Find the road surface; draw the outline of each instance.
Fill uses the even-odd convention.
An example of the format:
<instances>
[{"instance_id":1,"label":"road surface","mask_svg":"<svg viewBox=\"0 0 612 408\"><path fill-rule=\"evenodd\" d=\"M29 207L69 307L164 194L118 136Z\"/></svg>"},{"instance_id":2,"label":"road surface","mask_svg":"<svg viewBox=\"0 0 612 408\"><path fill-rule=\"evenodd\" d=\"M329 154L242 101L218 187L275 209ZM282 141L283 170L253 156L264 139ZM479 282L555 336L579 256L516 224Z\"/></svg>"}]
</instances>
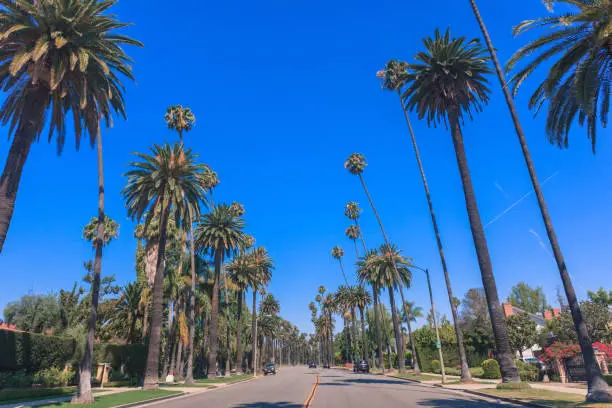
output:
<instances>
[{"instance_id":1,"label":"road surface","mask_svg":"<svg viewBox=\"0 0 612 408\"><path fill-rule=\"evenodd\" d=\"M359 374L334 369L330 370L310 369L304 367L282 368L278 374L185 398L170 400L156 404L156 408L226 407L239 408L299 408L303 407L320 408L364 408L391 407L414 408L420 407L451 408L516 407L510 404L499 403L444 389L437 388L382 376Z\"/></svg>"}]
</instances>

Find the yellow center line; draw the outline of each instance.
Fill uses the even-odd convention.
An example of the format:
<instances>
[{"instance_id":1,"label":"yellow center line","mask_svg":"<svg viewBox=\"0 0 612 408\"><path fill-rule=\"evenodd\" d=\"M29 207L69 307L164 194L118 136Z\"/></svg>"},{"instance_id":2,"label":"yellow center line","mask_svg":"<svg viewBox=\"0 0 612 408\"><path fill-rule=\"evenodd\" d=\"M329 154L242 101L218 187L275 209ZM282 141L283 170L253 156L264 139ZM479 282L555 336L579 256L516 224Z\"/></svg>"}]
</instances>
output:
<instances>
[{"instance_id":1,"label":"yellow center line","mask_svg":"<svg viewBox=\"0 0 612 408\"><path fill-rule=\"evenodd\" d=\"M316 392L319 382L319 374L318 376L317 374L315 384L314 382L313 387L306 400L303 405L303 408L307 408L311 407L313 399L316 394Z\"/></svg>"}]
</instances>

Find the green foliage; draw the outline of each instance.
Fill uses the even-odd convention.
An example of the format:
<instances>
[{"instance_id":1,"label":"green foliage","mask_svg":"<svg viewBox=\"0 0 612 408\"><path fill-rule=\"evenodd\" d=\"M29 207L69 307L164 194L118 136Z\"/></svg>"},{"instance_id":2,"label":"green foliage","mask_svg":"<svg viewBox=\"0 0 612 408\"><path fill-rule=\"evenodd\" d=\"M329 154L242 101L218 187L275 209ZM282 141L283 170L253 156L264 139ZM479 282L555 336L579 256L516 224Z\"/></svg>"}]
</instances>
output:
<instances>
[{"instance_id":1,"label":"green foliage","mask_svg":"<svg viewBox=\"0 0 612 408\"><path fill-rule=\"evenodd\" d=\"M62 337L7 331L0 330L0 371L15 371L24 370L28 373L33 373L43 369L55 367L63 369L66 364L71 364L75 353L76 343L74 339Z\"/></svg>"},{"instance_id":2,"label":"green foliage","mask_svg":"<svg viewBox=\"0 0 612 408\"><path fill-rule=\"evenodd\" d=\"M69 396L74 393L75 387L60 387L56 388L12 388L0 389L0 402L8 404L8 403L19 400L28 400L37 399L45 397L62 396Z\"/></svg>"},{"instance_id":3,"label":"green foliage","mask_svg":"<svg viewBox=\"0 0 612 408\"><path fill-rule=\"evenodd\" d=\"M508 300L512 305L522 309L526 312L534 314L541 313L550 308L550 307L547 303L544 292L541 286L533 288L524 282L519 282L518 284L512 287Z\"/></svg>"},{"instance_id":4,"label":"green foliage","mask_svg":"<svg viewBox=\"0 0 612 408\"><path fill-rule=\"evenodd\" d=\"M496 360L492 359L488 359L483 362L482 365L483 370L483 374L482 378L489 379L501 379L501 374L499 364Z\"/></svg>"},{"instance_id":5,"label":"green foliage","mask_svg":"<svg viewBox=\"0 0 612 408\"><path fill-rule=\"evenodd\" d=\"M419 365L424 372L433 372L432 361L439 359L438 351L436 347L436 338L434 329L428 326L423 326L413 332ZM450 367L458 366L460 364L454 327L450 325L446 325L439 328L443 356L446 365Z\"/></svg>"},{"instance_id":6,"label":"green foliage","mask_svg":"<svg viewBox=\"0 0 612 408\"><path fill-rule=\"evenodd\" d=\"M604 375L604 378L608 385L612 386L612 374L607 374L609 375Z\"/></svg>"},{"instance_id":7,"label":"green foliage","mask_svg":"<svg viewBox=\"0 0 612 408\"><path fill-rule=\"evenodd\" d=\"M534 364L525 363L517 359L516 363L521 381L533 382L538 380L539 376L539 371L538 367Z\"/></svg>"},{"instance_id":8,"label":"green foliage","mask_svg":"<svg viewBox=\"0 0 612 408\"><path fill-rule=\"evenodd\" d=\"M527 313L521 313L510 316L506 320L506 324L509 341L511 349L520 353L528 349L537 343L539 335L537 329L537 325Z\"/></svg>"},{"instance_id":9,"label":"green foliage","mask_svg":"<svg viewBox=\"0 0 612 408\"><path fill-rule=\"evenodd\" d=\"M488 357L490 350L494 349L494 341L492 329L488 313L488 309L484 289L480 288L472 288L467 291L461 304L459 324L463 332L466 351L469 365L472 367L481 365Z\"/></svg>"},{"instance_id":10,"label":"green foliage","mask_svg":"<svg viewBox=\"0 0 612 408\"><path fill-rule=\"evenodd\" d=\"M18 329L35 333L41 333L48 329L55 328L61 322L60 311L56 296L52 294L44 295L29 294L22 296L19 300L9 303L4 310L4 315L7 323L11 324L15 324Z\"/></svg>"},{"instance_id":11,"label":"green foliage","mask_svg":"<svg viewBox=\"0 0 612 408\"><path fill-rule=\"evenodd\" d=\"M601 286L597 292L587 291L588 296L590 301L594 303L608 306L612 306L612 289L608 292Z\"/></svg>"},{"instance_id":12,"label":"green foliage","mask_svg":"<svg viewBox=\"0 0 612 408\"><path fill-rule=\"evenodd\" d=\"M590 336L593 342L598 342L607 344L612 343L612 328L609 324L612 320L612 310L605 304L588 301L580 302L581 310ZM545 330L541 333L552 333L558 341L569 343L578 343L576 333L571 315L569 311L562 311L560 316L547 322ZM548 335L542 335L539 340L539 344L544 347L547 345Z\"/></svg>"},{"instance_id":13,"label":"green foliage","mask_svg":"<svg viewBox=\"0 0 612 408\"><path fill-rule=\"evenodd\" d=\"M430 364L433 373L441 373L441 364L439 360L432 360Z\"/></svg>"},{"instance_id":14,"label":"green foliage","mask_svg":"<svg viewBox=\"0 0 612 408\"><path fill-rule=\"evenodd\" d=\"M34 374L33 379L33 384L39 384L45 387L51 387L66 386L71 384L74 380L75 374L71 369L67 370L62 370L55 367L50 368L41 370Z\"/></svg>"},{"instance_id":15,"label":"green foliage","mask_svg":"<svg viewBox=\"0 0 612 408\"><path fill-rule=\"evenodd\" d=\"M495 387L499 390L524 390L531 389L531 386L526 382L511 382L507 383L500 383Z\"/></svg>"},{"instance_id":16,"label":"green foliage","mask_svg":"<svg viewBox=\"0 0 612 408\"><path fill-rule=\"evenodd\" d=\"M102 245L105 246L109 244L113 240L117 239L119 235L119 224L106 215L105 216L104 221L103 232L103 236ZM88 241L91 242L93 247L95 248L98 242L98 229L99 223L97 217L92 217L87 225L83 229L83 238Z\"/></svg>"},{"instance_id":17,"label":"green foliage","mask_svg":"<svg viewBox=\"0 0 612 408\"><path fill-rule=\"evenodd\" d=\"M33 381L32 376L27 374L23 371L19 371L15 372L0 372L0 389L5 388L22 388L31 386Z\"/></svg>"},{"instance_id":18,"label":"green foliage","mask_svg":"<svg viewBox=\"0 0 612 408\"><path fill-rule=\"evenodd\" d=\"M124 345L104 343L99 343L94 345L94 354L93 359L95 368L100 363L111 363L111 368L115 373L124 367L125 378L135 379L143 377L146 364L147 354L147 346L143 344L130 344Z\"/></svg>"}]
</instances>

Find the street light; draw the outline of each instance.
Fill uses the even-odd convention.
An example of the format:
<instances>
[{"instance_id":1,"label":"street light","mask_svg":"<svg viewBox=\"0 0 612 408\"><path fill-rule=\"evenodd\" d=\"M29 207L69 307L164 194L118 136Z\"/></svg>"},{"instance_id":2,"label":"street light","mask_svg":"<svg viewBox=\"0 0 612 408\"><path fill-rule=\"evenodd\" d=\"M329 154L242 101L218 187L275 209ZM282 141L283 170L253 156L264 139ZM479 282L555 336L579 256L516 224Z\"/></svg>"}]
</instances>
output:
<instances>
[{"instance_id":1,"label":"street light","mask_svg":"<svg viewBox=\"0 0 612 408\"><path fill-rule=\"evenodd\" d=\"M441 368L442 381L443 385L446 381L445 369L442 351L441 348L441 343L440 339L437 319L431 285L429 271L425 267L425 269L415 265L410 264L410 266L419 270L423 271L426 275L431 305L434 324L435 331L436 335L436 347L438 350ZM416 358L416 356L413 357Z\"/></svg>"}]
</instances>

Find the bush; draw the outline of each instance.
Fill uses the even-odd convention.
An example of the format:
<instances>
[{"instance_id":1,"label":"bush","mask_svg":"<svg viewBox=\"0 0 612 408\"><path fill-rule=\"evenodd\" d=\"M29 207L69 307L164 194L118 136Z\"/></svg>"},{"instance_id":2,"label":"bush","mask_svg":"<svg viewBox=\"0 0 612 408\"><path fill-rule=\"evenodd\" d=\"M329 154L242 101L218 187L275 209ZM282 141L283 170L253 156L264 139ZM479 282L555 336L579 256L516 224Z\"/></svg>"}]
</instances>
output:
<instances>
[{"instance_id":1,"label":"bush","mask_svg":"<svg viewBox=\"0 0 612 408\"><path fill-rule=\"evenodd\" d=\"M502 383L497 385L496 388L500 390L524 390L529 389L532 387L526 382L511 382L509 383Z\"/></svg>"},{"instance_id":2,"label":"bush","mask_svg":"<svg viewBox=\"0 0 612 408\"><path fill-rule=\"evenodd\" d=\"M608 385L612 386L612 374L608 374L610 375L604 375L604 377L605 381L609 384Z\"/></svg>"},{"instance_id":3,"label":"bush","mask_svg":"<svg viewBox=\"0 0 612 408\"><path fill-rule=\"evenodd\" d=\"M432 360L431 363L431 368L433 373L441 373L441 364L439 360Z\"/></svg>"},{"instance_id":4,"label":"bush","mask_svg":"<svg viewBox=\"0 0 612 408\"><path fill-rule=\"evenodd\" d=\"M133 344L123 345L106 343L94 344L93 368L96 373L98 363L111 363L111 380L115 380L113 374L118 375L117 373L123 373L121 380L128 378L140 378L144 377L144 372L146 367L147 351L147 346L142 344Z\"/></svg>"},{"instance_id":5,"label":"bush","mask_svg":"<svg viewBox=\"0 0 612 408\"><path fill-rule=\"evenodd\" d=\"M449 375L460 376L461 374L461 370L457 368L449 367L445 367L445 373Z\"/></svg>"},{"instance_id":6,"label":"bush","mask_svg":"<svg viewBox=\"0 0 612 408\"><path fill-rule=\"evenodd\" d=\"M488 359L483 362L482 365L483 370L483 374L482 378L487 379L501 379L501 374L499 365L497 361L493 359Z\"/></svg>"},{"instance_id":7,"label":"bush","mask_svg":"<svg viewBox=\"0 0 612 408\"><path fill-rule=\"evenodd\" d=\"M539 370L537 366L533 364L525 363L519 360L516 363L521 381L533 382L538 380L539 376Z\"/></svg>"},{"instance_id":8,"label":"bush","mask_svg":"<svg viewBox=\"0 0 612 408\"><path fill-rule=\"evenodd\" d=\"M0 372L0 389L5 388L21 388L28 387L32 385L32 377L28 375L22 371L17 372Z\"/></svg>"},{"instance_id":9,"label":"bush","mask_svg":"<svg viewBox=\"0 0 612 408\"><path fill-rule=\"evenodd\" d=\"M561 382L561 379L559 375L558 374L554 374L550 376L550 381L553 382Z\"/></svg>"},{"instance_id":10,"label":"bush","mask_svg":"<svg viewBox=\"0 0 612 408\"><path fill-rule=\"evenodd\" d=\"M72 383L76 374L71 370L61 370L52 366L51 368L42 370L36 373L33 377L33 381L35 384L39 384L45 387L51 387L66 386Z\"/></svg>"},{"instance_id":11,"label":"bush","mask_svg":"<svg viewBox=\"0 0 612 408\"><path fill-rule=\"evenodd\" d=\"M71 338L0 330L0 372L7 372L24 371L28 374L34 373L40 370L53 367L62 368L71 363L76 347L76 341Z\"/></svg>"},{"instance_id":12,"label":"bush","mask_svg":"<svg viewBox=\"0 0 612 408\"><path fill-rule=\"evenodd\" d=\"M470 368L470 372L473 378L474 377L479 378L483 378L484 374L484 370L482 366L478 367L472 367Z\"/></svg>"}]
</instances>

